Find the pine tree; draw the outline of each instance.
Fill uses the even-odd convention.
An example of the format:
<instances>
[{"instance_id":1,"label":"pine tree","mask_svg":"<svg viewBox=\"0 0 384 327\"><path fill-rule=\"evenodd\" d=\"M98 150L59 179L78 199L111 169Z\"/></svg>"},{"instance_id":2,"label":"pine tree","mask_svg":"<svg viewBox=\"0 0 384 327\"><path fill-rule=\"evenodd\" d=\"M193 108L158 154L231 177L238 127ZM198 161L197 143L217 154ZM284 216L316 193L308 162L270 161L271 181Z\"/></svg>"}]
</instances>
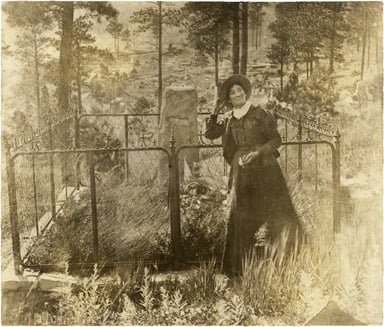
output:
<instances>
[{"instance_id":1,"label":"pine tree","mask_svg":"<svg viewBox=\"0 0 384 327\"><path fill-rule=\"evenodd\" d=\"M43 33L48 29L52 27L52 17L46 13L46 5L38 3L34 6L24 2L17 2L15 3L8 3L4 5L3 10L8 14L7 21L12 26L21 28L21 32L17 38L18 51L16 53L18 57L24 65L24 69L29 72L34 82L36 110L36 118L39 126L42 126L42 115L40 90L41 86L41 68L45 61L48 57L47 53L49 42L49 38Z\"/></svg>"},{"instance_id":2,"label":"pine tree","mask_svg":"<svg viewBox=\"0 0 384 327\"><path fill-rule=\"evenodd\" d=\"M185 16L183 24L187 32L188 38L191 45L197 52L201 56L207 55L213 57L215 62L215 85L218 86L219 82L219 54L229 47L229 42L228 37L230 29L230 22L228 19L227 5L223 3L203 2L189 2L184 7L184 12Z\"/></svg>"},{"instance_id":3,"label":"pine tree","mask_svg":"<svg viewBox=\"0 0 384 327\"><path fill-rule=\"evenodd\" d=\"M134 48L133 43L133 37L132 39L131 31L127 28L123 30L121 34L121 40L126 43L125 48L126 49L130 50Z\"/></svg>"},{"instance_id":4,"label":"pine tree","mask_svg":"<svg viewBox=\"0 0 384 327\"><path fill-rule=\"evenodd\" d=\"M240 3L236 2L232 4L231 3L232 25L232 68L233 74L237 74L239 73L239 69L240 47L240 27L239 8L239 4Z\"/></svg>"},{"instance_id":5,"label":"pine tree","mask_svg":"<svg viewBox=\"0 0 384 327\"><path fill-rule=\"evenodd\" d=\"M334 70L334 61L343 61L343 57L342 50L343 44L349 30L349 26L345 20L346 8L346 3L338 2L329 2L322 4L325 21L323 32L324 34L324 49L325 57L329 59L329 71L332 73Z\"/></svg>"},{"instance_id":6,"label":"pine tree","mask_svg":"<svg viewBox=\"0 0 384 327\"><path fill-rule=\"evenodd\" d=\"M276 9L276 20L269 25L272 35L276 42L272 44L271 49L268 53L267 56L272 62L280 65L280 89L283 93L284 83L283 79L284 75L284 65L290 63L294 59L293 56L294 39L295 33L292 26L291 22L294 17L294 12L290 8L290 4L277 4Z\"/></svg>"},{"instance_id":7,"label":"pine tree","mask_svg":"<svg viewBox=\"0 0 384 327\"><path fill-rule=\"evenodd\" d=\"M240 62L240 73L244 75L246 75L247 71L248 51L248 3L246 2L242 2L242 17L241 40L242 48Z\"/></svg>"},{"instance_id":8,"label":"pine tree","mask_svg":"<svg viewBox=\"0 0 384 327\"><path fill-rule=\"evenodd\" d=\"M138 24L136 32L141 33L148 31L148 30L152 32L153 37L156 41L156 49L158 53L157 60L158 58L158 110L160 114L162 103L162 61L163 25L172 26L179 26L180 20L180 11L175 9L167 8L163 8L163 4L161 1L157 1L156 7L141 9L133 13L130 19L131 22Z\"/></svg>"},{"instance_id":9,"label":"pine tree","mask_svg":"<svg viewBox=\"0 0 384 327\"><path fill-rule=\"evenodd\" d=\"M77 97L77 105L78 115L82 112L83 108L82 103L82 87L85 82L85 80L88 76L88 72L86 70L85 64L90 55L96 51L96 48L90 45L95 42L95 38L89 33L93 25L93 24L88 15L83 15L78 18L74 21L73 38L73 60L74 64L73 71L73 75L72 79L74 80Z\"/></svg>"},{"instance_id":10,"label":"pine tree","mask_svg":"<svg viewBox=\"0 0 384 327\"><path fill-rule=\"evenodd\" d=\"M122 24L118 22L117 18L113 18L109 20L109 24L107 25L106 30L109 34L111 34L114 39L114 43L115 55L116 59L118 59L119 53L119 44L121 36L123 30L123 26Z\"/></svg>"}]
</instances>

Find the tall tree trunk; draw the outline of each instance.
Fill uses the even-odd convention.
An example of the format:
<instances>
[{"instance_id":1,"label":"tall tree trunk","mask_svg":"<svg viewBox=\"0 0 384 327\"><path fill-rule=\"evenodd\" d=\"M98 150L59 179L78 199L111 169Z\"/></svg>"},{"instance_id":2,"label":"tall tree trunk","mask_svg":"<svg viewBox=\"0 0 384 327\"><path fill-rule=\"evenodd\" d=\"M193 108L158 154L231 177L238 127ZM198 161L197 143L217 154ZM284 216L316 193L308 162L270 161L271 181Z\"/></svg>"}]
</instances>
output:
<instances>
[{"instance_id":1,"label":"tall tree trunk","mask_svg":"<svg viewBox=\"0 0 384 327\"><path fill-rule=\"evenodd\" d=\"M60 48L59 67L58 99L58 103L59 109L61 114L65 114L69 113L70 107L69 101L70 97L70 81L71 59L71 54L72 32L73 28L74 8L74 2L62 2L61 5L63 9L62 20L62 28Z\"/></svg>"},{"instance_id":2,"label":"tall tree trunk","mask_svg":"<svg viewBox=\"0 0 384 327\"><path fill-rule=\"evenodd\" d=\"M162 2L158 0L159 14L158 20L159 24L158 29L159 29L158 50L158 115L159 113L158 120L158 124L160 121L160 116L162 104Z\"/></svg>"},{"instance_id":3,"label":"tall tree trunk","mask_svg":"<svg viewBox=\"0 0 384 327\"><path fill-rule=\"evenodd\" d=\"M360 77L362 81L364 74L365 56L366 45L367 33L367 29L368 19L367 10L365 7L364 30L363 38L362 51L361 68L361 73Z\"/></svg>"},{"instance_id":4,"label":"tall tree trunk","mask_svg":"<svg viewBox=\"0 0 384 327\"><path fill-rule=\"evenodd\" d=\"M79 116L82 112L82 101L81 82L81 52L79 44L78 46L77 61L76 80L77 91L78 99L78 114Z\"/></svg>"},{"instance_id":5,"label":"tall tree trunk","mask_svg":"<svg viewBox=\"0 0 384 327\"><path fill-rule=\"evenodd\" d=\"M376 25L375 34L375 63L378 64L379 62L379 52L378 54L379 46L379 37L378 28Z\"/></svg>"},{"instance_id":6,"label":"tall tree trunk","mask_svg":"<svg viewBox=\"0 0 384 327\"><path fill-rule=\"evenodd\" d=\"M309 78L309 63L307 58L306 60L306 76L308 80Z\"/></svg>"},{"instance_id":7,"label":"tall tree trunk","mask_svg":"<svg viewBox=\"0 0 384 327\"><path fill-rule=\"evenodd\" d=\"M258 33L259 35L258 28L258 22L256 22L255 29L255 49L258 49Z\"/></svg>"},{"instance_id":8,"label":"tall tree trunk","mask_svg":"<svg viewBox=\"0 0 384 327\"><path fill-rule=\"evenodd\" d=\"M233 74L238 74L239 72L239 67L240 47L240 43L239 22L239 3L234 3L234 7L233 26L233 36L232 53L233 51L232 60L232 64Z\"/></svg>"},{"instance_id":9,"label":"tall tree trunk","mask_svg":"<svg viewBox=\"0 0 384 327\"><path fill-rule=\"evenodd\" d=\"M310 73L311 77L313 73L313 63L314 59L313 54L311 51L310 62Z\"/></svg>"},{"instance_id":10,"label":"tall tree trunk","mask_svg":"<svg viewBox=\"0 0 384 327\"><path fill-rule=\"evenodd\" d=\"M71 51L72 45L72 37L74 14L74 2L63 2L60 3L62 7L62 25L60 49L59 62L59 72L58 95L58 99L59 115L66 115L70 113L71 78L72 60L72 55ZM70 136L69 132L70 130L69 126L70 122L66 121L61 125L59 130L57 131L59 144L54 144L53 147L66 147ZM67 179L68 173L67 165L65 164L65 160L62 160L60 164L61 174L61 181L63 185L67 185L68 181Z\"/></svg>"},{"instance_id":11,"label":"tall tree trunk","mask_svg":"<svg viewBox=\"0 0 384 327\"><path fill-rule=\"evenodd\" d=\"M283 72L284 65L283 58L281 58L280 67L281 67L280 70L280 87L282 96L284 95L283 92L284 91L283 76L284 75Z\"/></svg>"},{"instance_id":12,"label":"tall tree trunk","mask_svg":"<svg viewBox=\"0 0 384 327\"><path fill-rule=\"evenodd\" d=\"M119 48L120 34L121 33L117 32L117 59L119 56Z\"/></svg>"},{"instance_id":13,"label":"tall tree trunk","mask_svg":"<svg viewBox=\"0 0 384 327\"><path fill-rule=\"evenodd\" d=\"M252 22L251 27L251 47L254 47L255 45L255 26L254 22Z\"/></svg>"},{"instance_id":14,"label":"tall tree trunk","mask_svg":"<svg viewBox=\"0 0 384 327\"><path fill-rule=\"evenodd\" d=\"M337 4L334 4L332 10L333 8L332 24L331 37L330 52L329 71L331 73L333 73L334 69L334 50L335 46L336 28L336 22Z\"/></svg>"},{"instance_id":15,"label":"tall tree trunk","mask_svg":"<svg viewBox=\"0 0 384 327\"><path fill-rule=\"evenodd\" d=\"M242 2L242 39L241 46L242 44L241 61L241 66L240 70L241 74L246 75L247 73L248 50L248 3L246 2Z\"/></svg>"},{"instance_id":16,"label":"tall tree trunk","mask_svg":"<svg viewBox=\"0 0 384 327\"><path fill-rule=\"evenodd\" d=\"M41 117L41 113L40 92L40 86L39 65L38 51L37 40L37 34L35 30L34 32L34 52L35 72L35 86L36 98L37 116L38 126L41 127L42 123Z\"/></svg>"},{"instance_id":17,"label":"tall tree trunk","mask_svg":"<svg viewBox=\"0 0 384 327\"><path fill-rule=\"evenodd\" d=\"M215 55L214 53L215 61L215 86L218 87L219 87L219 52L218 35L218 31L216 26L215 31Z\"/></svg>"},{"instance_id":18,"label":"tall tree trunk","mask_svg":"<svg viewBox=\"0 0 384 327\"><path fill-rule=\"evenodd\" d=\"M117 59L117 39L115 34L114 36L114 45L115 59Z\"/></svg>"},{"instance_id":19,"label":"tall tree trunk","mask_svg":"<svg viewBox=\"0 0 384 327\"><path fill-rule=\"evenodd\" d=\"M367 68L369 68L370 60L370 56L371 40L371 31L370 24L367 24L367 30L368 28L367 35L368 33L367 38L368 38L367 43Z\"/></svg>"},{"instance_id":20,"label":"tall tree trunk","mask_svg":"<svg viewBox=\"0 0 384 327\"><path fill-rule=\"evenodd\" d=\"M258 27L259 33L259 47L263 46L262 45L262 25L261 16L260 14L259 25L259 29Z\"/></svg>"}]
</instances>

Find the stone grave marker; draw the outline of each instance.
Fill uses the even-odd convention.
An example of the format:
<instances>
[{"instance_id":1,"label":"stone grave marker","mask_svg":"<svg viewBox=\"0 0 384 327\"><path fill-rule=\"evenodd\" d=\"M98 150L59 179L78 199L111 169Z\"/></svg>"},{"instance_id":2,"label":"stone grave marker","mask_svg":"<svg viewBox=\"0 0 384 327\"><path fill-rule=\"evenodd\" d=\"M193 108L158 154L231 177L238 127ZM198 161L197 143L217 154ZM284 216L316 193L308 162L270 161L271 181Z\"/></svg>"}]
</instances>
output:
<instances>
[{"instance_id":1,"label":"stone grave marker","mask_svg":"<svg viewBox=\"0 0 384 327\"><path fill-rule=\"evenodd\" d=\"M197 91L192 87L170 87L165 90L160 118L160 124L158 140L158 145L170 149L169 142L172 132L176 140L176 147L178 148L184 145L191 144L197 144L198 140L197 111ZM179 156L179 172L180 180L183 180L185 163L192 167L194 162L198 162L198 149L186 149L181 152ZM169 171L167 159L163 156L160 161L160 181L167 180Z\"/></svg>"}]
</instances>

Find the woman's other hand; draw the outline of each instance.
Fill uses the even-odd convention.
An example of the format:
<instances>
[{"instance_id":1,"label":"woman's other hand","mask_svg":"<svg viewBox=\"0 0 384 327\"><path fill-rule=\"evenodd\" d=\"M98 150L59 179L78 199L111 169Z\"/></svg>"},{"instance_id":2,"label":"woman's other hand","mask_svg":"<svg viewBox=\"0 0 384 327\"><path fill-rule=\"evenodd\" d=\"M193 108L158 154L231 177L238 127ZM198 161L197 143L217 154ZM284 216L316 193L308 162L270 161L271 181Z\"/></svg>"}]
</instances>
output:
<instances>
[{"instance_id":1,"label":"woman's other hand","mask_svg":"<svg viewBox=\"0 0 384 327\"><path fill-rule=\"evenodd\" d=\"M243 167L247 165L257 158L259 156L259 152L257 151L253 151L241 157L240 160L239 164Z\"/></svg>"},{"instance_id":2,"label":"woman's other hand","mask_svg":"<svg viewBox=\"0 0 384 327\"><path fill-rule=\"evenodd\" d=\"M214 108L212 112L213 115L218 115L220 111L224 108L225 104L224 102L219 99L218 94L218 89L219 88L215 87L215 91L213 103L213 108Z\"/></svg>"}]
</instances>

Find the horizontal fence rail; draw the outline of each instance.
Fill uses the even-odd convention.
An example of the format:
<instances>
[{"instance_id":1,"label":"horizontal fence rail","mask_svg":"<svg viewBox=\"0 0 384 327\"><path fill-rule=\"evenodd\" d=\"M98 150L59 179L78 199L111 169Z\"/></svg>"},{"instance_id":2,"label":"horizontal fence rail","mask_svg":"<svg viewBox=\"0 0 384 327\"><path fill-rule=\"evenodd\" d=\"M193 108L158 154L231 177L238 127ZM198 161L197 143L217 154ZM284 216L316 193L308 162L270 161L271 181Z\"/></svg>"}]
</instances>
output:
<instances>
[{"instance_id":1,"label":"horizontal fence rail","mask_svg":"<svg viewBox=\"0 0 384 327\"><path fill-rule=\"evenodd\" d=\"M8 138L7 142L10 149L12 152L18 151L27 145L33 143L36 147L38 142L44 135L48 135L52 130L56 130L65 123L69 123L71 120L75 119L75 115L69 114L64 117L64 118L60 119L56 118L48 123L43 127L32 129L26 132L22 135L17 137Z\"/></svg>"}]
</instances>

